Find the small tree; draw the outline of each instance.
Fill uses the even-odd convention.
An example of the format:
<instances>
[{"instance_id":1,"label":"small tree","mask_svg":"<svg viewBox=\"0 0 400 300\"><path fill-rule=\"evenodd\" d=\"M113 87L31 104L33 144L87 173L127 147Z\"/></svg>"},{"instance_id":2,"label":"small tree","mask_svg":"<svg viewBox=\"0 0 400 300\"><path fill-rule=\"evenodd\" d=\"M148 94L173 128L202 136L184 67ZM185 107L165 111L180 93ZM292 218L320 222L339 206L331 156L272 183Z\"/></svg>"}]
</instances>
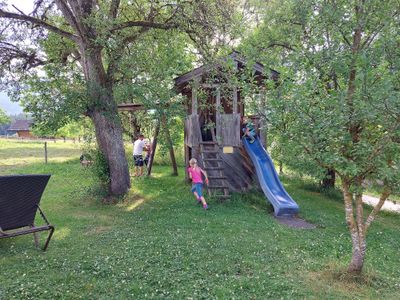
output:
<instances>
[{"instance_id":1,"label":"small tree","mask_svg":"<svg viewBox=\"0 0 400 300\"><path fill-rule=\"evenodd\" d=\"M352 257L348 268L348 272L361 273L363 266L367 247L366 238L368 229L385 201L399 183L400 147L399 141L400 131L400 78L399 23L400 5L398 0L388 1L312 1L287 0L278 2L271 1L265 20L265 24L251 42L264 50L267 63L276 58L284 66L280 68L282 84L286 86L285 104L286 114L291 115L292 121L286 134L288 145L301 146L304 153L322 167L335 172L341 179L346 220L352 240ZM385 184L378 204L369 215L365 216L362 200L364 190L363 181L379 179ZM280 110L280 106L275 106L276 110Z\"/></svg>"},{"instance_id":2,"label":"small tree","mask_svg":"<svg viewBox=\"0 0 400 300\"><path fill-rule=\"evenodd\" d=\"M0 108L0 125L9 123L10 121L10 120L9 116L7 116L4 110Z\"/></svg>"}]
</instances>

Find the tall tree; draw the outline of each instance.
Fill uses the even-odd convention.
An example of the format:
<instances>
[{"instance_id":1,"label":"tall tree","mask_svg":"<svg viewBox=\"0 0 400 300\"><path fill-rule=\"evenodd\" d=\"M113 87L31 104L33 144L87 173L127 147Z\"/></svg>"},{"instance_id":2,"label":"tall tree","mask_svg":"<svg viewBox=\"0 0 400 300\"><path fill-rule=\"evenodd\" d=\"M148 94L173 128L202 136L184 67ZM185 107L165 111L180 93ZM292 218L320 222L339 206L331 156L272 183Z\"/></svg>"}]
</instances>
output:
<instances>
[{"instance_id":1,"label":"tall tree","mask_svg":"<svg viewBox=\"0 0 400 300\"><path fill-rule=\"evenodd\" d=\"M97 141L109 167L110 175L109 192L115 195L124 194L130 186L128 166L123 145L121 124L117 112L117 107L114 95L116 83L124 79L120 64L129 57L129 46L133 45L149 32L156 30L165 30L186 32L193 42L202 42L202 50L224 28L234 6L234 0L184 1L165 2L155 1L133 1L110 0L106 1L82 0L35 1L34 11L28 15L17 9L13 11L6 9L4 2L0 3L0 13L2 32L0 43L0 55L2 82L9 87L13 85L17 95L21 88L31 87L33 83L41 83L33 87L39 92L48 91L44 101L36 103L37 112L45 114L48 110L47 104L65 111L66 115L70 115L68 107L77 113L84 113L92 119L95 128ZM35 72L39 67L47 73L47 78L43 81L43 72ZM51 81L52 75L62 77L62 81ZM61 93L66 88L69 94ZM71 84L76 89L70 89Z\"/></svg>"},{"instance_id":2,"label":"tall tree","mask_svg":"<svg viewBox=\"0 0 400 300\"><path fill-rule=\"evenodd\" d=\"M281 73L282 85L286 86L286 94L282 97L287 104L285 113L290 115L292 121L287 131L285 140L296 148L302 149L303 153L323 167L333 171L341 178L346 222L350 232L352 244L352 257L348 268L349 272L360 273L363 267L367 246L366 240L368 229L385 201L399 184L400 148L399 140L400 132L400 51L399 28L400 0L381 1L367 0L342 1L324 0L289 0L285 1L270 1L263 26L258 29L255 38L249 41L263 56L270 65L276 59L284 63L280 66L273 64ZM367 180L379 179L385 184L377 206L366 217L362 201L364 189L363 182ZM275 97L272 91L269 97ZM279 111L279 106L274 108Z\"/></svg>"}]
</instances>

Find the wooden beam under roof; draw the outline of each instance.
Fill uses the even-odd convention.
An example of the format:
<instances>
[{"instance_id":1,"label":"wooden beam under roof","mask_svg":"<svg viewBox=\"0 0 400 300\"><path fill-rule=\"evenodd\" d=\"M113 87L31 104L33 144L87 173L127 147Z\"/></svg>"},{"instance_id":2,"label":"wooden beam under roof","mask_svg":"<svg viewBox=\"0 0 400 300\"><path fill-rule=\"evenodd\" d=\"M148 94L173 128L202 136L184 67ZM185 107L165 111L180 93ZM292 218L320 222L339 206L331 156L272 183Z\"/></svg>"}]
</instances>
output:
<instances>
[{"instance_id":1,"label":"wooden beam under roof","mask_svg":"<svg viewBox=\"0 0 400 300\"><path fill-rule=\"evenodd\" d=\"M129 103L123 103L118 105L118 111L132 111L145 110L146 108L143 104Z\"/></svg>"}]
</instances>

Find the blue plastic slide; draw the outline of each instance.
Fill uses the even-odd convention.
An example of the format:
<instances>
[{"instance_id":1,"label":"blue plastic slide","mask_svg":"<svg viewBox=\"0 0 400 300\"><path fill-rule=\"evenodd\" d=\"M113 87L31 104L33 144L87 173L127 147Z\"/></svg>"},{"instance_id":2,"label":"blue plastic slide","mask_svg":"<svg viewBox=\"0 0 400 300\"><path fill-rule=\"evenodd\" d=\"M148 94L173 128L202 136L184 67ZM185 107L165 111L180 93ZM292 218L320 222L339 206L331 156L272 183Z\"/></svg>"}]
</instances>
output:
<instances>
[{"instance_id":1,"label":"blue plastic slide","mask_svg":"<svg viewBox=\"0 0 400 300\"><path fill-rule=\"evenodd\" d=\"M296 202L288 194L280 181L272 161L267 152L262 145L258 138L252 144L245 138L243 138L243 143L256 169L258 179L261 187L265 195L274 208L275 216L293 215L298 213L299 208Z\"/></svg>"}]
</instances>

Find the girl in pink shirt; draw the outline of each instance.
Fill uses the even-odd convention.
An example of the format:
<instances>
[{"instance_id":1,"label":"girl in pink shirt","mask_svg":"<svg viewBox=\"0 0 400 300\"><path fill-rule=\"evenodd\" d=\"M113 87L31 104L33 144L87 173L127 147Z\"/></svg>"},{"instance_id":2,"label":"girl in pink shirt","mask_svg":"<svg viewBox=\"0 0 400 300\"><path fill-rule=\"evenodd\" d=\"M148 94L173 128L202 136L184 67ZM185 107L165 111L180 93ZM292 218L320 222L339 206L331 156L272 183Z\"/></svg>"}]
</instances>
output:
<instances>
[{"instance_id":1,"label":"girl in pink shirt","mask_svg":"<svg viewBox=\"0 0 400 300\"><path fill-rule=\"evenodd\" d=\"M200 168L197 164L197 160L193 157L189 162L190 166L188 169L189 176L192 181L192 188L191 190L194 195L199 203L201 202L203 206L204 209L208 209L208 206L203 195L202 194L202 188L203 186L202 173L205 177L205 181L207 185L208 183L208 178L206 172Z\"/></svg>"}]
</instances>

